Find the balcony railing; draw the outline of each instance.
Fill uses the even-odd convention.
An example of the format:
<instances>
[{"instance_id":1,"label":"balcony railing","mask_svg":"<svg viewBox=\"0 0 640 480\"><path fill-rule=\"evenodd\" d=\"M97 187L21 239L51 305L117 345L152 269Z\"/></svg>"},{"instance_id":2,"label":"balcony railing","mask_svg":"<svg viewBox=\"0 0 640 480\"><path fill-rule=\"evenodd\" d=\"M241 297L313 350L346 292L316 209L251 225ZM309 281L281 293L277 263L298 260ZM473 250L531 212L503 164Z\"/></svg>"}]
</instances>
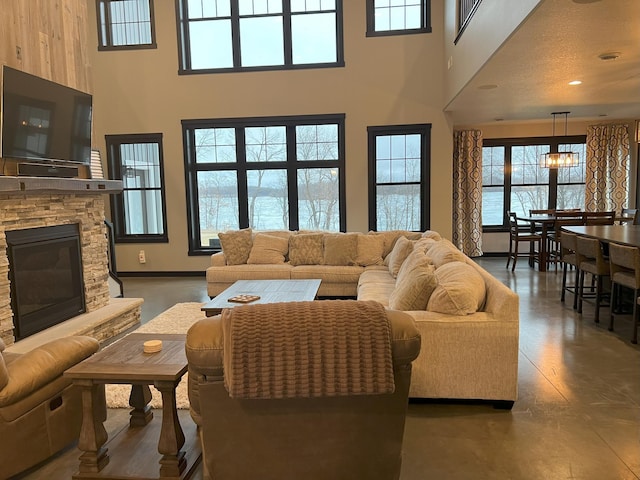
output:
<instances>
[{"instance_id":1,"label":"balcony railing","mask_svg":"<svg viewBox=\"0 0 640 480\"><path fill-rule=\"evenodd\" d=\"M458 0L458 32L454 43L456 43L462 34L482 0Z\"/></svg>"}]
</instances>

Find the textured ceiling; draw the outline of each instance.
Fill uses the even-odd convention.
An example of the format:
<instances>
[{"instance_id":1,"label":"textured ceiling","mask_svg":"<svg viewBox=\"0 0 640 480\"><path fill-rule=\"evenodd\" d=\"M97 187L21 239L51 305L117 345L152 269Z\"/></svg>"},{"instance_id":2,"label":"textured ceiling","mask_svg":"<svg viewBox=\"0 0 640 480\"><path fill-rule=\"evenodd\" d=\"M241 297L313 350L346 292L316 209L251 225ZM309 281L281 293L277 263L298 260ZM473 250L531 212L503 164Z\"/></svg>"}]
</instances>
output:
<instances>
[{"instance_id":1,"label":"textured ceiling","mask_svg":"<svg viewBox=\"0 0 640 480\"><path fill-rule=\"evenodd\" d=\"M548 120L552 111L571 111L570 119L629 119L640 118L640 0L545 0L504 44L444 110L452 114L455 126L492 123L499 120L514 121ZM614 60L602 61L598 55L618 51L619 57ZM583 81L582 85L570 86L567 82L577 79Z\"/></svg>"}]
</instances>

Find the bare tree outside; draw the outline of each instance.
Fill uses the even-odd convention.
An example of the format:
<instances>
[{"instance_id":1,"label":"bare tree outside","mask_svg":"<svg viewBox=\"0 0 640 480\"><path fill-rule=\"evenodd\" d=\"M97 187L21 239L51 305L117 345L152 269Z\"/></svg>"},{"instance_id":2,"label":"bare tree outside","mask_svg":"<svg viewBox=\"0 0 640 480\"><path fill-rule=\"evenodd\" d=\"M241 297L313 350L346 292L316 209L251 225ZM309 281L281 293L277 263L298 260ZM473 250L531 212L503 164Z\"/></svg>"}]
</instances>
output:
<instances>
[{"instance_id":1,"label":"bare tree outside","mask_svg":"<svg viewBox=\"0 0 640 480\"><path fill-rule=\"evenodd\" d=\"M329 125L306 125L296 127L296 155L299 162L310 162L309 168L299 168L297 176L298 182L298 192L299 224L300 228L323 230L338 231L340 224L339 187L339 176L337 168L313 168L313 161L338 160L338 129L336 124Z\"/></svg>"},{"instance_id":2,"label":"bare tree outside","mask_svg":"<svg viewBox=\"0 0 640 480\"><path fill-rule=\"evenodd\" d=\"M421 178L420 149L420 134L403 134L401 135L377 135L376 141L376 226L379 231L400 229L411 230L420 230L421 209L420 182Z\"/></svg>"},{"instance_id":3,"label":"bare tree outside","mask_svg":"<svg viewBox=\"0 0 640 480\"><path fill-rule=\"evenodd\" d=\"M338 124L297 126L295 140L299 222L300 228L338 231L340 224L338 149ZM288 168L266 168L275 162L287 165L287 130L285 126L243 127L244 136L244 151L247 168L246 179L249 226L257 230L289 229L289 201ZM220 231L239 228L238 178L236 168L225 170L198 171L197 176L201 246L210 246ZM196 163L236 164L236 128L210 128L196 130ZM327 166L327 161L335 161L336 167ZM319 161L324 162L321 168L315 165Z\"/></svg>"},{"instance_id":4,"label":"bare tree outside","mask_svg":"<svg viewBox=\"0 0 640 480\"><path fill-rule=\"evenodd\" d=\"M511 149L511 171L510 210L522 215L527 215L531 209L549 209L550 170L540 166L540 156L550 151L550 145L513 145ZM504 217L505 162L504 158L505 146L483 147L483 225L502 225ZM559 151L572 151L578 153L580 162L576 167L559 168L556 192L556 208L583 208L585 199L585 163L586 145L582 144L558 145Z\"/></svg>"}]
</instances>

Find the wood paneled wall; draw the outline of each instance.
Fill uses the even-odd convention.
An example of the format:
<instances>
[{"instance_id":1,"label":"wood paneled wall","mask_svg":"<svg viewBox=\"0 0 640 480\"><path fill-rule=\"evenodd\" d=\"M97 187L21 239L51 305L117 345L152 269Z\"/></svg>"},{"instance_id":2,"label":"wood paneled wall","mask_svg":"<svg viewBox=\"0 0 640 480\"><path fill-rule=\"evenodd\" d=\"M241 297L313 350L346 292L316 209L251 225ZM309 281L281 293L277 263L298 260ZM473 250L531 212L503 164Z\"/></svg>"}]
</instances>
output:
<instances>
[{"instance_id":1,"label":"wood paneled wall","mask_svg":"<svg viewBox=\"0 0 640 480\"><path fill-rule=\"evenodd\" d=\"M92 82L88 51L89 45L87 36L89 20L95 22L94 18L89 19L86 2L95 0L0 0L0 63L85 92L92 93Z\"/></svg>"}]
</instances>

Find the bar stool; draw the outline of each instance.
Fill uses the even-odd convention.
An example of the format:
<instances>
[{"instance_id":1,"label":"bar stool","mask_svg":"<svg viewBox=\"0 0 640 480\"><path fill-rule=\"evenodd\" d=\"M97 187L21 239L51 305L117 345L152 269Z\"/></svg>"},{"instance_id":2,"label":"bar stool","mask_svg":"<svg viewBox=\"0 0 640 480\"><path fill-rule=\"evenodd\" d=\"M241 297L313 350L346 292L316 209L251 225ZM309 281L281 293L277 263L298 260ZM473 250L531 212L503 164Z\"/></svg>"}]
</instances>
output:
<instances>
[{"instance_id":1,"label":"bar stool","mask_svg":"<svg viewBox=\"0 0 640 480\"><path fill-rule=\"evenodd\" d=\"M562 272L563 276L562 279L561 302L565 302L565 292L571 292L574 296L573 309L577 309L578 297L578 290L577 288L579 276L579 267L577 253L577 235L569 232L563 231L560 238L561 254ZM570 267L575 270L573 285L567 285L567 274Z\"/></svg>"},{"instance_id":2,"label":"bar stool","mask_svg":"<svg viewBox=\"0 0 640 480\"><path fill-rule=\"evenodd\" d=\"M512 258L513 260L512 271L516 270L515 269L518 256L528 256L530 265L533 265L536 260L540 260L535 258L535 251L539 252L542 239L541 235L529 232L529 228L519 224L518 223L515 212L507 212L509 217L510 233L510 240L508 258L506 268L508 268ZM527 242L531 245L528 253L518 253L518 247L520 242Z\"/></svg>"},{"instance_id":3,"label":"bar stool","mask_svg":"<svg viewBox=\"0 0 640 480\"><path fill-rule=\"evenodd\" d=\"M599 324L599 312L603 297L606 295L603 289L603 279L610 276L610 270L609 261L604 257L601 244L599 240L581 236L577 236L576 247L577 260L580 271L578 288L579 294L577 311L582 314L582 305L585 297L584 292L584 280L585 272L593 275L596 284L595 289L595 322Z\"/></svg>"},{"instance_id":4,"label":"bar stool","mask_svg":"<svg viewBox=\"0 0 640 480\"><path fill-rule=\"evenodd\" d=\"M619 298L621 285L633 290L633 311L632 315L634 327L633 330L632 343L637 343L637 334L638 314L637 301L640 294L640 250L636 247L626 246L613 243L609 243L609 250L610 273L612 286L611 295L611 312L609 330L612 331L614 323L614 307Z\"/></svg>"}]
</instances>

